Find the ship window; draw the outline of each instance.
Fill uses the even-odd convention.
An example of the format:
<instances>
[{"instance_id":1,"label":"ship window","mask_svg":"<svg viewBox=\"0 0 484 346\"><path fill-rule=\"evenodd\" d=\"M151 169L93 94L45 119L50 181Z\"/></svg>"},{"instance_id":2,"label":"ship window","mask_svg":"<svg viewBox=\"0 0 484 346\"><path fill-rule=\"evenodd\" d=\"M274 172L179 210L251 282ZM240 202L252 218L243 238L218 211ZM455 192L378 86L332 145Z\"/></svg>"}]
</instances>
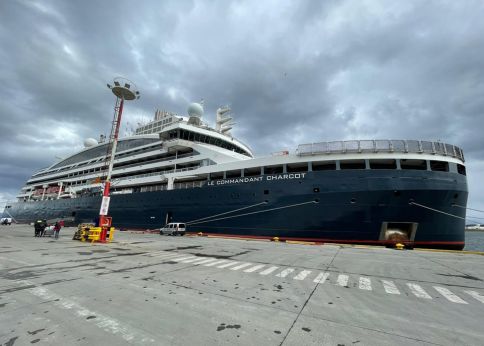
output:
<instances>
[{"instance_id":1,"label":"ship window","mask_svg":"<svg viewBox=\"0 0 484 346\"><path fill-rule=\"evenodd\" d=\"M313 162L312 165L312 169L313 171L332 170L336 170L336 163L333 161L324 161L322 162Z\"/></svg>"},{"instance_id":2,"label":"ship window","mask_svg":"<svg viewBox=\"0 0 484 346\"><path fill-rule=\"evenodd\" d=\"M366 160L344 160L340 162L340 169L364 169L366 168L365 161Z\"/></svg>"},{"instance_id":3,"label":"ship window","mask_svg":"<svg viewBox=\"0 0 484 346\"><path fill-rule=\"evenodd\" d=\"M282 165L278 165L276 166L266 166L264 169L264 173L267 174L279 174L283 173L283 167Z\"/></svg>"},{"instance_id":4,"label":"ship window","mask_svg":"<svg viewBox=\"0 0 484 346\"><path fill-rule=\"evenodd\" d=\"M223 172L212 172L214 173L210 173L210 179L213 180L223 179Z\"/></svg>"},{"instance_id":5,"label":"ship window","mask_svg":"<svg viewBox=\"0 0 484 346\"><path fill-rule=\"evenodd\" d=\"M256 167L254 168L246 168L244 171L244 176L246 177L257 176L261 175L261 169L260 167Z\"/></svg>"},{"instance_id":6,"label":"ship window","mask_svg":"<svg viewBox=\"0 0 484 346\"><path fill-rule=\"evenodd\" d=\"M459 174L466 175L466 169L464 165L458 164L457 165L457 170Z\"/></svg>"},{"instance_id":7,"label":"ship window","mask_svg":"<svg viewBox=\"0 0 484 346\"><path fill-rule=\"evenodd\" d=\"M396 160L390 159L379 159L377 160L369 160L371 170L372 169L395 169L397 168L396 164Z\"/></svg>"},{"instance_id":8,"label":"ship window","mask_svg":"<svg viewBox=\"0 0 484 346\"><path fill-rule=\"evenodd\" d=\"M430 166L432 171L442 171L447 172L449 171L449 167L448 162L442 161L435 161L431 160L430 162Z\"/></svg>"},{"instance_id":9,"label":"ship window","mask_svg":"<svg viewBox=\"0 0 484 346\"><path fill-rule=\"evenodd\" d=\"M264 190L264 194L266 195L269 194L269 190Z\"/></svg>"},{"instance_id":10,"label":"ship window","mask_svg":"<svg viewBox=\"0 0 484 346\"><path fill-rule=\"evenodd\" d=\"M288 173L301 172L307 172L308 170L308 166L307 162L303 162L305 163L301 163L287 164L287 171Z\"/></svg>"},{"instance_id":11,"label":"ship window","mask_svg":"<svg viewBox=\"0 0 484 346\"><path fill-rule=\"evenodd\" d=\"M232 178L241 177L241 170L234 170L232 171L227 171L226 174L226 178Z\"/></svg>"},{"instance_id":12,"label":"ship window","mask_svg":"<svg viewBox=\"0 0 484 346\"><path fill-rule=\"evenodd\" d=\"M401 169L414 170L425 170L427 169L427 165L425 160L418 160L406 159L402 159L401 162Z\"/></svg>"}]
</instances>

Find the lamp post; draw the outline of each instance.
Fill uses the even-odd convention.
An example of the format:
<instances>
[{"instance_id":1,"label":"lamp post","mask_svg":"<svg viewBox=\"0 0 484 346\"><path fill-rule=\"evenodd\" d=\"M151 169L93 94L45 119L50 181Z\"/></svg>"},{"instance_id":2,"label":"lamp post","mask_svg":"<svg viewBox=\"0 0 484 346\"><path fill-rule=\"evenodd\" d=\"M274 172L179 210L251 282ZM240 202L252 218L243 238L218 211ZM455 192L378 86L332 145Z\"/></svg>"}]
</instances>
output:
<instances>
[{"instance_id":1,"label":"lamp post","mask_svg":"<svg viewBox=\"0 0 484 346\"><path fill-rule=\"evenodd\" d=\"M106 242L107 232L113 222L108 215L110 200L110 192L111 178L118 139L119 132L123 109L124 101L139 99L140 94L133 82L123 78L115 78L113 81L113 85L107 84L108 88L112 91L116 98L114 110L114 114L106 159L106 163L108 166L106 177L104 184L103 195L99 215L99 225L101 228L100 242Z\"/></svg>"}]
</instances>

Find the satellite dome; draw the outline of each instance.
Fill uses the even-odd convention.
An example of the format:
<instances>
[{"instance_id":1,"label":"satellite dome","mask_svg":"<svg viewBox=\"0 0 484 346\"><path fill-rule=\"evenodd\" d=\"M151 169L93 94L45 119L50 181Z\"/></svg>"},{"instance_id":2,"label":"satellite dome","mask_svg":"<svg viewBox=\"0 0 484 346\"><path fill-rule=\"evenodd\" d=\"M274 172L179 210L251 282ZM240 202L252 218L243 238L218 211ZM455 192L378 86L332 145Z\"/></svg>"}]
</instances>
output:
<instances>
[{"instance_id":1,"label":"satellite dome","mask_svg":"<svg viewBox=\"0 0 484 346\"><path fill-rule=\"evenodd\" d=\"M96 139L92 138L86 138L84 141L84 147L86 148L94 146L98 144L98 141Z\"/></svg>"},{"instance_id":2,"label":"satellite dome","mask_svg":"<svg viewBox=\"0 0 484 346\"><path fill-rule=\"evenodd\" d=\"M188 107L188 115L191 117L197 117L201 118L202 117L204 112L203 107L200 103L191 103Z\"/></svg>"}]
</instances>

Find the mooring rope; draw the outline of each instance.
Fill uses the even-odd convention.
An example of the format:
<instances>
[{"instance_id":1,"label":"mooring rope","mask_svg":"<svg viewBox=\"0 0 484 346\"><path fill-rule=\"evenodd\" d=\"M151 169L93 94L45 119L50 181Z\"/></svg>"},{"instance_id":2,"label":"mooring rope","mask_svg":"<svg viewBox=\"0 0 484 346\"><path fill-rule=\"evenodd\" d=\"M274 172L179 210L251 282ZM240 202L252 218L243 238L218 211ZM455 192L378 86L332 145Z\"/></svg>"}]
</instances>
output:
<instances>
[{"instance_id":1,"label":"mooring rope","mask_svg":"<svg viewBox=\"0 0 484 346\"><path fill-rule=\"evenodd\" d=\"M456 204L452 204L452 206L461 208L475 211L479 212L483 212L484 214L484 211L482 210L475 209L463 206L458 205Z\"/></svg>"},{"instance_id":2,"label":"mooring rope","mask_svg":"<svg viewBox=\"0 0 484 346\"><path fill-rule=\"evenodd\" d=\"M415 205L429 210L447 215L453 217L474 222L479 223L478 221L474 220L474 219L478 217L467 217L467 218L452 214L446 212L433 208L427 206L414 202L409 202L410 205Z\"/></svg>"},{"instance_id":3,"label":"mooring rope","mask_svg":"<svg viewBox=\"0 0 484 346\"><path fill-rule=\"evenodd\" d=\"M186 224L191 224L195 222L213 218L224 215L247 209L264 204L265 204L269 203L267 201L263 201L263 202L248 206L240 208L230 211L202 218L186 222Z\"/></svg>"},{"instance_id":4,"label":"mooring rope","mask_svg":"<svg viewBox=\"0 0 484 346\"><path fill-rule=\"evenodd\" d=\"M256 214L269 212L271 211L283 209L300 206L307 204L314 203L319 203L317 202L313 200L313 201L304 202L285 206L267 209L265 210L258 211L247 213L229 216L221 218L213 219L198 222L186 223L190 225L191 225L204 223L216 221L233 218Z\"/></svg>"},{"instance_id":5,"label":"mooring rope","mask_svg":"<svg viewBox=\"0 0 484 346\"><path fill-rule=\"evenodd\" d=\"M456 215L452 214L436 209L430 207L414 202L409 202L410 205L414 205L427 209L432 210L432 211L447 215L453 217L461 219L466 220L466 218Z\"/></svg>"}]
</instances>

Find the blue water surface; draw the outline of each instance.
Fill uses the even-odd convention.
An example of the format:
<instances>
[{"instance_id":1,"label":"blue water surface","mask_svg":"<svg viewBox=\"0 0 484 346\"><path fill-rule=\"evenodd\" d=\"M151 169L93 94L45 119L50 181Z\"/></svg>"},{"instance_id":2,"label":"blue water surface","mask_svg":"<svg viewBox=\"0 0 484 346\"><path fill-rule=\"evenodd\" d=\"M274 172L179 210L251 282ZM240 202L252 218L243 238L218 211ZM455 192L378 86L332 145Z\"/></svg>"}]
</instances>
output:
<instances>
[{"instance_id":1,"label":"blue water surface","mask_svg":"<svg viewBox=\"0 0 484 346\"><path fill-rule=\"evenodd\" d=\"M484 232L465 232L465 246L464 250L473 251L484 251Z\"/></svg>"}]
</instances>

